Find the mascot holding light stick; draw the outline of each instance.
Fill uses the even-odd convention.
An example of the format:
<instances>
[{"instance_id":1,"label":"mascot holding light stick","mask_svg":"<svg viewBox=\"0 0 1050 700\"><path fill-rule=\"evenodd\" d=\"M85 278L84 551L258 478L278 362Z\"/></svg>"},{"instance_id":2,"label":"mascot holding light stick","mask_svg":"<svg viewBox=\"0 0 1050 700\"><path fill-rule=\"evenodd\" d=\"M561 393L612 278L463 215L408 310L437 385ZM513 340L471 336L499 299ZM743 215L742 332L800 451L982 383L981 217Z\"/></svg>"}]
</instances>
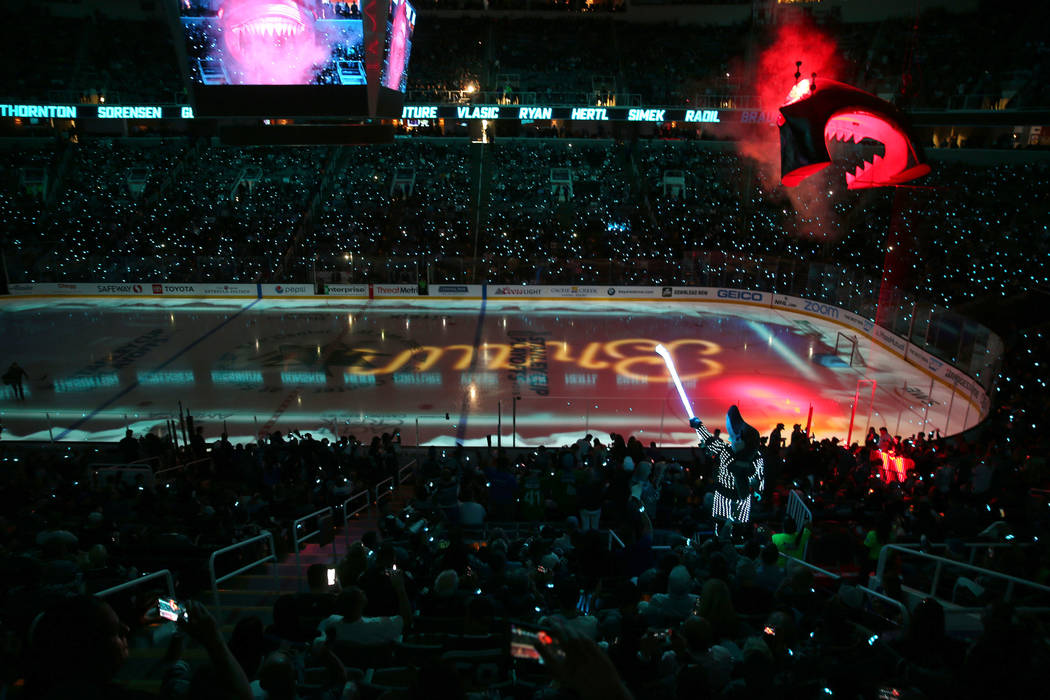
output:
<instances>
[{"instance_id":1,"label":"mascot holding light stick","mask_svg":"<svg viewBox=\"0 0 1050 700\"><path fill-rule=\"evenodd\" d=\"M749 523L752 496L759 500L764 486L764 462L760 452L760 440L758 431L744 421L737 406L733 405L728 409L726 427L730 437L730 443L726 443L711 434L699 419L694 415L669 352L662 344L654 349L664 360L689 419L689 425L696 430L703 447L716 461L716 483L712 513L713 518L720 523Z\"/></svg>"}]
</instances>

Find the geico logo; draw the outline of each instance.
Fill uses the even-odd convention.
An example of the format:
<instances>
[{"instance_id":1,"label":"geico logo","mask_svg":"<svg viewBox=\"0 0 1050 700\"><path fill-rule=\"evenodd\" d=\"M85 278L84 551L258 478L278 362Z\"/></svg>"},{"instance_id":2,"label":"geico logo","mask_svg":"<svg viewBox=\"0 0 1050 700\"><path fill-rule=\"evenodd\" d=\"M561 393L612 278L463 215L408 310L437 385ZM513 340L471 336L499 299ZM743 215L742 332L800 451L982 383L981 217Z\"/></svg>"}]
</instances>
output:
<instances>
[{"instance_id":1,"label":"geico logo","mask_svg":"<svg viewBox=\"0 0 1050 700\"><path fill-rule=\"evenodd\" d=\"M756 292L755 292L721 289L717 291L717 296L721 298L755 301L761 301L763 298L763 294Z\"/></svg>"},{"instance_id":2,"label":"geico logo","mask_svg":"<svg viewBox=\"0 0 1050 700\"><path fill-rule=\"evenodd\" d=\"M839 315L839 310L835 307L828 305L810 301L806 301L804 305L804 311L810 311L837 319Z\"/></svg>"}]
</instances>

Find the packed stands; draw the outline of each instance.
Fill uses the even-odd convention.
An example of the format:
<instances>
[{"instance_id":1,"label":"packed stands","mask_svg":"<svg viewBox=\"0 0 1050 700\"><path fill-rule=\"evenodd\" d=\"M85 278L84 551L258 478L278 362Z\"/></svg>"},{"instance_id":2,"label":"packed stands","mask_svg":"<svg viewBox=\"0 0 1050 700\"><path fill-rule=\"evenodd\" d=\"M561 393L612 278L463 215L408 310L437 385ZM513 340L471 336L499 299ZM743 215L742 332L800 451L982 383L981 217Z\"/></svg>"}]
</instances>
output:
<instances>
[{"instance_id":1,"label":"packed stands","mask_svg":"<svg viewBox=\"0 0 1050 700\"><path fill-rule=\"evenodd\" d=\"M231 444L216 425L186 425L180 440L132 433L116 445L0 445L0 697L164 697L443 698L633 698L1020 697L1034 691L1050 658L1047 629L1050 564L1046 366L1050 328L1040 314L1050 276L1047 210L1036 198L1050 183L1045 159L935 158L933 172L904 197L880 191L844 195L840 168L793 198L729 142L652 138L554 138L565 126L539 126L540 136L471 143L428 125L384 147L233 147L203 130L113 137L35 124L47 137L13 140L0 146L0 237L9 281L299 281L419 282L711 284L784 290L819 288L822 265L834 271L828 297L873 300L895 205L902 239L915 248L907 292L998 326L1008 345L990 418L964 436L896 435L874 430L854 445L810 438L799 425L762 438L768 475L753 527L721 528L711 517L713 462L703 449L669 450L597 429L571 443L526 450L409 448L394 434L315 440L310 434L265 431L251 444ZM728 57L743 55L761 27L625 22L648 3L474 1L421 1L432 31L417 33L408 96L421 102L693 104L749 94ZM912 107L994 109L1046 106L1045 8L1025 17L983 2L980 11L857 24L822 20L844 48L846 79ZM63 18L25 7L5 18L4 45L38 47L9 55L0 72L12 100L185 103L168 28L158 19ZM511 621L539 627L559 642L565 658L513 636ZM190 601L190 621L158 620L157 598ZM887 477L886 456L914 466L894 480ZM546 665L511 656L511 649L546 655ZM684 188L667 185L670 171L683 173Z\"/></svg>"}]
</instances>

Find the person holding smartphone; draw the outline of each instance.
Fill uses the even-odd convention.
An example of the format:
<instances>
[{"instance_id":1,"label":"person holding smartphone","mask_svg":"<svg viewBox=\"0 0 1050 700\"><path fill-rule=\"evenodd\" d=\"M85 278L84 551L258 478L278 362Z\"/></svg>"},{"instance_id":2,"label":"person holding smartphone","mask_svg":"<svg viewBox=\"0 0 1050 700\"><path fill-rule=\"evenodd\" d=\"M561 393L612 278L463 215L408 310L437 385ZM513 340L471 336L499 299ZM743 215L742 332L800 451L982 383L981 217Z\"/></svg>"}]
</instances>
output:
<instances>
[{"instance_id":1,"label":"person holding smartphone","mask_svg":"<svg viewBox=\"0 0 1050 700\"><path fill-rule=\"evenodd\" d=\"M633 700L631 693L624 684L616 666L598 644L577 631L555 624L549 632L552 642L547 644L535 644L535 649L549 672L563 686L574 691L584 700Z\"/></svg>"},{"instance_id":2,"label":"person holding smartphone","mask_svg":"<svg viewBox=\"0 0 1050 700\"><path fill-rule=\"evenodd\" d=\"M39 616L30 631L28 668L24 698L96 697L117 698L143 697L143 694L124 688L113 679L128 658L128 628L104 600L93 596L79 595L62 600ZM247 677L229 649L216 621L203 605L192 601L185 604L186 615L177 624L179 632L187 633L205 649L226 697L241 700L251 700L252 696ZM174 663L181 653L181 634L176 634L166 658Z\"/></svg>"},{"instance_id":3,"label":"person holding smartphone","mask_svg":"<svg viewBox=\"0 0 1050 700\"><path fill-rule=\"evenodd\" d=\"M339 594L336 601L336 613L322 621L318 628L321 638L340 640L361 644L378 644L400 640L405 630L410 626L412 618L412 610L405 587L403 573L396 569L391 569L388 575L389 581L398 599L399 614L394 616L366 617L364 615L368 600L364 590L356 586L351 586Z\"/></svg>"}]
</instances>

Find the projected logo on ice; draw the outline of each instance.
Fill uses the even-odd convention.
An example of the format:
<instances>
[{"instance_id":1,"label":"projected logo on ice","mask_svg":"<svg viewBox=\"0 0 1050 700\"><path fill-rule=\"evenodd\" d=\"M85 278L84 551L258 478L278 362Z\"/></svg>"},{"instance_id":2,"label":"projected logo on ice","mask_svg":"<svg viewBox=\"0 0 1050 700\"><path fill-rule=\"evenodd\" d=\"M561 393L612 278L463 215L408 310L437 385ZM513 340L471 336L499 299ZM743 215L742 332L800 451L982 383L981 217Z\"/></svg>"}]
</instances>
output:
<instances>
[{"instance_id":1,"label":"projected logo on ice","mask_svg":"<svg viewBox=\"0 0 1050 700\"><path fill-rule=\"evenodd\" d=\"M662 360L654 353L658 340L643 338L626 338L604 342L572 343L539 338L544 348L536 348L536 337L515 331L509 334L508 343L482 343L475 349L471 344L421 345L406 337L393 334L364 333L337 339L311 331L261 337L258 343L245 344L219 357L212 378L217 383L233 384L244 390L267 391L264 375L280 369L281 385L328 385L319 391L349 391L390 381L438 388L447 383L442 374L456 375L471 371L497 373L514 383L545 389L548 369L558 376L583 370L605 370L634 384L667 383ZM665 343L682 367L682 380L694 380L721 375L724 366L716 358L723 350L717 343L700 339L679 339ZM533 375L543 375L543 387L535 387Z\"/></svg>"},{"instance_id":2,"label":"projected logo on ice","mask_svg":"<svg viewBox=\"0 0 1050 700\"><path fill-rule=\"evenodd\" d=\"M313 0L181 0L180 13L192 80L202 85L364 85L366 81L364 67L363 26L354 4Z\"/></svg>"}]
</instances>

